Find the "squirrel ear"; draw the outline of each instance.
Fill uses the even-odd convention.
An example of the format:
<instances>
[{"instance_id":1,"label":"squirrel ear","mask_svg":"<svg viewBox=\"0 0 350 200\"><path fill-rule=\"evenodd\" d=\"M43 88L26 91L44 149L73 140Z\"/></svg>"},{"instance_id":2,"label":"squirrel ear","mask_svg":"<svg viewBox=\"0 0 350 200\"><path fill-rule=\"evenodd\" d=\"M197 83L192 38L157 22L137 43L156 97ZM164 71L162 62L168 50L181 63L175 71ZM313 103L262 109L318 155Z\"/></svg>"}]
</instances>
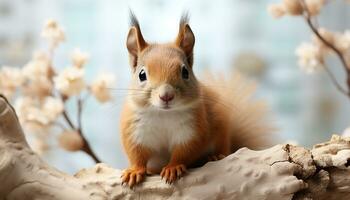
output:
<instances>
[{"instance_id":1,"label":"squirrel ear","mask_svg":"<svg viewBox=\"0 0 350 200\"><path fill-rule=\"evenodd\" d=\"M195 42L195 37L189 25L188 24L188 15L184 15L181 19L180 23L179 32L175 42L175 44L183 50L186 56L188 62L191 67L193 63L193 50Z\"/></svg>"},{"instance_id":2,"label":"squirrel ear","mask_svg":"<svg viewBox=\"0 0 350 200\"><path fill-rule=\"evenodd\" d=\"M136 67L137 63L138 56L140 52L148 46L147 42L144 39L142 35L138 21L132 12L130 13L131 21L131 27L128 34L127 39L126 45L130 56L130 64L133 66L131 67Z\"/></svg>"}]
</instances>

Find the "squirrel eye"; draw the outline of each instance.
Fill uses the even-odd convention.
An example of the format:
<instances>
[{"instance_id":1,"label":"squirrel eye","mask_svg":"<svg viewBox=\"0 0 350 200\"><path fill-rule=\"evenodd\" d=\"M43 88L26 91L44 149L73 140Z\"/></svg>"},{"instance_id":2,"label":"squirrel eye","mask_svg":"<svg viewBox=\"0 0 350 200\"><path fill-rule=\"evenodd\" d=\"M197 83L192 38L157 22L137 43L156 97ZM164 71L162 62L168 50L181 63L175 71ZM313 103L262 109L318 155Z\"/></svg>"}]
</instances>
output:
<instances>
[{"instance_id":1,"label":"squirrel eye","mask_svg":"<svg viewBox=\"0 0 350 200\"><path fill-rule=\"evenodd\" d=\"M146 71L145 73L144 69L142 69L139 74L139 80L142 82L147 80Z\"/></svg>"},{"instance_id":2,"label":"squirrel eye","mask_svg":"<svg viewBox=\"0 0 350 200\"><path fill-rule=\"evenodd\" d=\"M183 66L182 69L181 74L183 79L189 79L189 72L186 68L186 67Z\"/></svg>"}]
</instances>

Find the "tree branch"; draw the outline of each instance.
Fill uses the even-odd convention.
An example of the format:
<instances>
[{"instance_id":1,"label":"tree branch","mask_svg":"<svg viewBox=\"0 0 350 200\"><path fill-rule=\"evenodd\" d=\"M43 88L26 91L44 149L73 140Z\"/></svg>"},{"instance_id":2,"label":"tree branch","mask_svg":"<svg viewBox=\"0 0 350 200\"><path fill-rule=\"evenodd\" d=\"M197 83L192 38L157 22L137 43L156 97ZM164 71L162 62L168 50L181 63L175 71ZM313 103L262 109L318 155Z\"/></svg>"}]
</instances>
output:
<instances>
[{"instance_id":1,"label":"tree branch","mask_svg":"<svg viewBox=\"0 0 350 200\"><path fill-rule=\"evenodd\" d=\"M350 171L348 162L350 158L350 138L343 138L339 136L333 136L331 140L314 146L312 150L290 145L278 145L262 151L253 151L246 148L242 148L222 160L208 163L202 167L190 170L185 176L171 185L167 184L158 176L148 176L143 184L130 189L122 185L120 177L122 171L109 167L104 164L98 164L90 169L83 169L73 176L61 172L47 164L36 154L28 146L15 112L5 98L0 95L0 180L1 184L0 191L0 199L14 200L19 199L26 199L77 200L81 199L92 200L118 199L223 199L238 200L242 199L251 200L291 200L311 199L328 200L350 199Z\"/></svg>"},{"instance_id":2,"label":"tree branch","mask_svg":"<svg viewBox=\"0 0 350 200\"><path fill-rule=\"evenodd\" d=\"M322 66L324 70L325 70L329 77L332 82L339 91L345 95L348 96L350 97L349 94L350 96L350 93L345 90L338 82L336 78L329 68L324 64Z\"/></svg>"},{"instance_id":3,"label":"tree branch","mask_svg":"<svg viewBox=\"0 0 350 200\"><path fill-rule=\"evenodd\" d=\"M336 48L333 44L328 41L322 36L317 28L313 23L312 21L312 17L308 8L305 2L305 0L299 0L299 1L302 6L304 11L303 14L305 21L306 19L307 24L312 31L318 39L335 53L341 62L342 66L346 73L347 79L346 83L348 88L347 90L341 87L341 86L337 81L335 77L329 69L325 66L323 66L329 76L330 76L331 80L338 90L349 98L350 98L350 67L347 65L346 60L344 56L340 50Z\"/></svg>"},{"instance_id":4,"label":"tree branch","mask_svg":"<svg viewBox=\"0 0 350 200\"><path fill-rule=\"evenodd\" d=\"M66 121L70 127L74 130L76 130L76 129L73 123L68 115L67 111L64 109L62 113L63 116Z\"/></svg>"},{"instance_id":5,"label":"tree branch","mask_svg":"<svg viewBox=\"0 0 350 200\"><path fill-rule=\"evenodd\" d=\"M77 117L78 121L78 126L77 130L79 134L83 140L83 146L82 150L92 157L96 164L97 163L101 163L101 162L96 155L92 150L89 143L88 142L85 137L83 133L82 126L82 116L83 104L83 100L79 97L77 102L78 110L77 114L78 113Z\"/></svg>"}]
</instances>

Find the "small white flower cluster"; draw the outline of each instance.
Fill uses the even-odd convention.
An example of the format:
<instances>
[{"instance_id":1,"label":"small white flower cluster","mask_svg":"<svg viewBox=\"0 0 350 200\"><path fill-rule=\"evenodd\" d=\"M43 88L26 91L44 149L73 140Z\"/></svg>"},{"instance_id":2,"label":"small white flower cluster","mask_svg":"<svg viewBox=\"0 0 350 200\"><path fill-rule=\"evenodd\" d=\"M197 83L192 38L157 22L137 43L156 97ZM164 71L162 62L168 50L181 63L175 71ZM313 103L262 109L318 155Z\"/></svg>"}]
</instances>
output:
<instances>
[{"instance_id":1,"label":"small white flower cluster","mask_svg":"<svg viewBox=\"0 0 350 200\"><path fill-rule=\"evenodd\" d=\"M324 0L284 0L280 3L272 4L268 6L268 12L275 18L279 18L285 15L293 15L291 16L299 15L303 14L305 5L310 15L318 15L323 5L327 2ZM305 2L303 6L302 1Z\"/></svg>"},{"instance_id":2,"label":"small white flower cluster","mask_svg":"<svg viewBox=\"0 0 350 200\"><path fill-rule=\"evenodd\" d=\"M36 99L26 96L23 97L18 97L15 103L15 108L19 119L24 127L28 130L33 132L48 131L47 129L54 123L64 110L64 106L61 99L50 96L45 97L42 101L36 101Z\"/></svg>"},{"instance_id":3,"label":"small white flower cluster","mask_svg":"<svg viewBox=\"0 0 350 200\"><path fill-rule=\"evenodd\" d=\"M66 68L54 78L55 87L64 95L67 96L71 96L75 95L80 94L85 87L84 77L85 73L84 74L84 69L75 67L74 66L72 67L68 67Z\"/></svg>"},{"instance_id":4,"label":"small white flower cluster","mask_svg":"<svg viewBox=\"0 0 350 200\"><path fill-rule=\"evenodd\" d=\"M77 67L78 68L82 68L87 61L89 57L89 55L88 54L83 52L79 49L78 48L74 50L71 55L71 58L73 65Z\"/></svg>"},{"instance_id":5,"label":"small white flower cluster","mask_svg":"<svg viewBox=\"0 0 350 200\"><path fill-rule=\"evenodd\" d=\"M307 43L305 42L301 44L296 50L296 55L298 56L301 69L307 73L312 73L318 71L324 63L324 58L332 52L327 45L326 45L316 37L314 36L311 43ZM346 29L345 33L331 32L321 27L318 31L322 37L329 43L341 51L345 58L350 59L350 31Z\"/></svg>"},{"instance_id":6,"label":"small white flower cluster","mask_svg":"<svg viewBox=\"0 0 350 200\"><path fill-rule=\"evenodd\" d=\"M321 50L315 45L311 43L309 43L303 42L296 50L296 54L299 58L299 65L301 69L305 72L309 74L318 71L323 62L323 58Z\"/></svg>"},{"instance_id":7,"label":"small white flower cluster","mask_svg":"<svg viewBox=\"0 0 350 200\"><path fill-rule=\"evenodd\" d=\"M25 81L23 87L23 93L29 96L42 98L51 94L53 86L51 79L54 72L50 63L51 62L48 56L45 52L39 51L34 53L32 60L27 63L23 68L22 71Z\"/></svg>"},{"instance_id":8,"label":"small white flower cluster","mask_svg":"<svg viewBox=\"0 0 350 200\"><path fill-rule=\"evenodd\" d=\"M99 75L98 75L96 79L93 82L91 86L91 92L96 98L98 100L103 103L109 101L112 97L110 91L110 87L112 87L115 81L115 77L111 74L104 73Z\"/></svg>"},{"instance_id":9,"label":"small white flower cluster","mask_svg":"<svg viewBox=\"0 0 350 200\"><path fill-rule=\"evenodd\" d=\"M19 86L22 85L23 81L23 77L22 72L20 69L14 67L4 66L3 66L0 72L0 89L1 93L9 98L11 98L14 94Z\"/></svg>"},{"instance_id":10,"label":"small white flower cluster","mask_svg":"<svg viewBox=\"0 0 350 200\"><path fill-rule=\"evenodd\" d=\"M46 39L49 43L50 44L50 48L54 49L55 48L62 42L65 40L65 35L63 29L58 25L56 21L52 20L48 20L45 25L43 30L41 34L42 37Z\"/></svg>"},{"instance_id":11,"label":"small white flower cluster","mask_svg":"<svg viewBox=\"0 0 350 200\"><path fill-rule=\"evenodd\" d=\"M325 60L327 55L335 54L345 71L350 71L350 30L346 30L343 32L332 32L324 28L318 28L318 26L314 20L320 12L323 6L330 1L324 0L283 0L279 3L268 5L268 12L275 18L279 18L286 15L295 16L302 16L313 34L311 42L308 43L304 42L297 48L295 52L298 57L300 68L307 73L312 73L322 68L324 69L334 85L335 85L337 90L348 97L349 95L350 82L347 80L347 88L343 88L342 84L340 84L333 72L326 64ZM349 81L350 76L347 72L346 76ZM344 1L350 2L349 0Z\"/></svg>"},{"instance_id":12,"label":"small white flower cluster","mask_svg":"<svg viewBox=\"0 0 350 200\"><path fill-rule=\"evenodd\" d=\"M84 81L85 71L84 64L86 63L88 56L87 54L82 52L77 48L72 54L71 58L72 58L73 65L66 68L53 79L54 81L55 87L59 92L67 97L78 95L85 89L90 88L90 90L88 90L99 102L104 103L112 100L112 96L110 92L110 88L114 86L115 79L114 75L105 73L97 75L96 79L89 85Z\"/></svg>"},{"instance_id":13,"label":"small white flower cluster","mask_svg":"<svg viewBox=\"0 0 350 200\"><path fill-rule=\"evenodd\" d=\"M49 146L46 141L47 136L50 131L57 130L51 128L59 124L63 131L59 138L59 143L62 148L71 151L76 151L81 150L83 143L82 137L77 130L80 127L72 127L70 123L65 117L60 118L65 110L64 105L66 101L73 96L81 96L83 92L93 95L99 102L104 103L112 100L112 96L109 88L113 86L115 78L110 74L104 74L98 75L91 85L84 80L85 74L85 68L89 55L76 48L71 55L72 65L59 72L54 70L52 59L54 51L65 39L65 35L62 28L54 20L49 20L43 28L42 35L47 41L49 45L48 52L39 51L33 54L32 58L22 69L18 68L5 66L0 69L0 93L6 96L10 101L14 100L15 108L19 119L26 131L33 133L37 133L36 138L33 142L34 148L40 153L45 152ZM63 126L60 122L65 120L69 127Z\"/></svg>"}]
</instances>

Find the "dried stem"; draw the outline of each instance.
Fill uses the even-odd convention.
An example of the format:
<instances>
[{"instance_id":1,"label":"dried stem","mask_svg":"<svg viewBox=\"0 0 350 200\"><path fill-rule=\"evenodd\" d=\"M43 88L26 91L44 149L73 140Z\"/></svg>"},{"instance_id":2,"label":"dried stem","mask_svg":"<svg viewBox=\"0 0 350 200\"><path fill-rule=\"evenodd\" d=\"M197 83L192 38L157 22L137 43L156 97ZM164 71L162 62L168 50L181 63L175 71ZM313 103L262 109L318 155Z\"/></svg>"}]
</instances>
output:
<instances>
[{"instance_id":1,"label":"dried stem","mask_svg":"<svg viewBox=\"0 0 350 200\"><path fill-rule=\"evenodd\" d=\"M335 76L328 67L324 64L322 66L330 78L332 82L339 91L345 95L350 97L349 94L349 92L344 89L338 82Z\"/></svg>"},{"instance_id":2,"label":"dried stem","mask_svg":"<svg viewBox=\"0 0 350 200\"><path fill-rule=\"evenodd\" d=\"M84 136L82 128L82 119L81 121L82 115L83 105L84 101L79 97L77 102L78 106L78 113L77 117L78 121L78 126L77 130L81 137L82 137L84 144L82 150L91 156L96 163L101 163L101 162L96 155L92 150L88 142Z\"/></svg>"},{"instance_id":3,"label":"dried stem","mask_svg":"<svg viewBox=\"0 0 350 200\"><path fill-rule=\"evenodd\" d=\"M76 129L74 125L70 119L70 117L69 117L67 112L64 108L62 115L63 113L63 116L66 121L71 128L75 130Z\"/></svg>"},{"instance_id":4,"label":"dried stem","mask_svg":"<svg viewBox=\"0 0 350 200\"><path fill-rule=\"evenodd\" d=\"M299 1L302 6L304 11L303 15L307 23L307 24L312 31L320 41L334 52L337 56L341 62L342 66L346 73L347 77L347 89L344 89L338 82L334 75L331 71L327 66L323 65L323 67L333 83L339 91L345 95L349 98L350 98L350 69L347 64L344 56L340 50L336 48L333 44L328 41L322 36L317 28L317 26L313 24L312 19L312 17L308 8L304 0L299 0Z\"/></svg>"},{"instance_id":5,"label":"dried stem","mask_svg":"<svg viewBox=\"0 0 350 200\"><path fill-rule=\"evenodd\" d=\"M78 127L75 126L69 116L66 110L64 109L63 113L62 113L64 118L68 124L72 129L77 131L81 137L83 141L83 146L81 150L88 154L96 163L101 163L101 162L91 148L89 143L86 139L84 135L82 130L81 119L82 112L83 106L83 102L79 97L78 102L78 114L77 118L78 123ZM63 97L61 96L63 101L65 101Z\"/></svg>"}]
</instances>

